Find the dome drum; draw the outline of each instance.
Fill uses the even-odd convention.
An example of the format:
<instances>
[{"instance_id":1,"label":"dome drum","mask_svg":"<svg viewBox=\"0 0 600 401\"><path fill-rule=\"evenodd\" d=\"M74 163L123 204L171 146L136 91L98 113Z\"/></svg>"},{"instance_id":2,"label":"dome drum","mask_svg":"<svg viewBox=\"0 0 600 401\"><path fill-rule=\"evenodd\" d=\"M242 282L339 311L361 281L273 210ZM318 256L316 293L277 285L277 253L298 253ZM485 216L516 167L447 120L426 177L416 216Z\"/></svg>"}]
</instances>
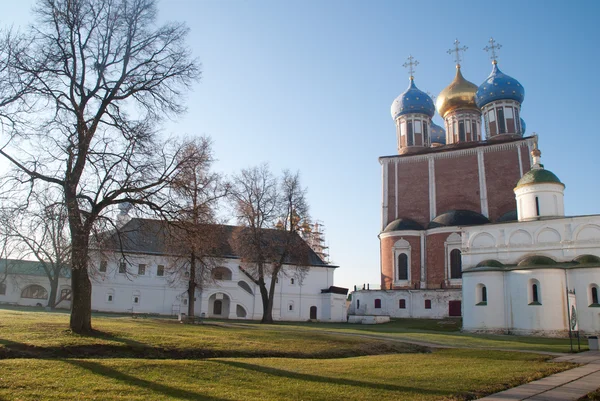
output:
<instances>
[{"instance_id":1,"label":"dome drum","mask_svg":"<svg viewBox=\"0 0 600 401\"><path fill-rule=\"evenodd\" d=\"M520 104L513 100L503 100L487 103L482 109L484 120L484 126L487 139L493 139L500 136L502 137L511 136L521 137L523 135L522 120L520 117Z\"/></svg>"},{"instance_id":2,"label":"dome drum","mask_svg":"<svg viewBox=\"0 0 600 401\"><path fill-rule=\"evenodd\" d=\"M430 140L429 136L431 120L427 115L419 114L409 114L400 116L396 121L397 129L398 151L399 154L404 154L419 150L429 146Z\"/></svg>"},{"instance_id":3,"label":"dome drum","mask_svg":"<svg viewBox=\"0 0 600 401\"><path fill-rule=\"evenodd\" d=\"M481 116L479 112L472 110L460 110L452 113L445 118L446 134L446 144L450 144L477 141L481 141Z\"/></svg>"}]
</instances>

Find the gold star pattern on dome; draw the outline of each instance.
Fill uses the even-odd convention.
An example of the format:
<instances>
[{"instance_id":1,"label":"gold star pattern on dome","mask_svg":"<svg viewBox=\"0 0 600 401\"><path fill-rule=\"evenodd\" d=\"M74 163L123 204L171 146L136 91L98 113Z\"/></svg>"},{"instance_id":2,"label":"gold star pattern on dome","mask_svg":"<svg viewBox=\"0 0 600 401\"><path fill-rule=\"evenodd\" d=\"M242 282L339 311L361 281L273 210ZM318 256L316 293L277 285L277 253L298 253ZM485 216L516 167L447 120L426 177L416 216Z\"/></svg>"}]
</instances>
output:
<instances>
[{"instance_id":1,"label":"gold star pattern on dome","mask_svg":"<svg viewBox=\"0 0 600 401\"><path fill-rule=\"evenodd\" d=\"M492 63L495 64L497 63L497 56L496 51L500 49L502 45L496 42L493 38L493 37L489 39L489 41L490 45L483 48L483 50L487 52L491 52L490 57L492 59Z\"/></svg>"},{"instance_id":2,"label":"gold star pattern on dome","mask_svg":"<svg viewBox=\"0 0 600 401\"><path fill-rule=\"evenodd\" d=\"M411 55L410 54L406 61L403 65L403 67L408 68L411 81L414 77L414 67L415 67L420 63Z\"/></svg>"},{"instance_id":3,"label":"gold star pattern on dome","mask_svg":"<svg viewBox=\"0 0 600 401\"><path fill-rule=\"evenodd\" d=\"M457 38L454 42L454 49L450 49L446 52L451 55L454 53L454 56L456 64L457 65L459 66L462 59L461 58L460 52L464 52L469 48L466 46L459 47L460 42L459 42Z\"/></svg>"}]
</instances>

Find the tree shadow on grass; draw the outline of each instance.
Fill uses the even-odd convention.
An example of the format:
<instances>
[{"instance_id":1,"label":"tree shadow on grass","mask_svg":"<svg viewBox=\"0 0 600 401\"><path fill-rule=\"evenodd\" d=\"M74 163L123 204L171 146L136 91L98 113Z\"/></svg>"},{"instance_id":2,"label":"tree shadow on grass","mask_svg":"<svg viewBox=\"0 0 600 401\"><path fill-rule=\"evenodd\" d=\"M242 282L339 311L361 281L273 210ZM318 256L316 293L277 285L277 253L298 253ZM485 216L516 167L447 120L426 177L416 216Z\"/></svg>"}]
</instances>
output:
<instances>
[{"instance_id":1,"label":"tree shadow on grass","mask_svg":"<svg viewBox=\"0 0 600 401\"><path fill-rule=\"evenodd\" d=\"M105 377L117 380L133 386L151 390L155 392L160 393L166 396L170 399L175 398L189 400L212 401L229 401L226 399L205 395L198 393L165 385L135 377L106 366L104 366L96 362L89 361L68 359L63 361L78 367L86 369L95 374L101 375Z\"/></svg>"},{"instance_id":2,"label":"tree shadow on grass","mask_svg":"<svg viewBox=\"0 0 600 401\"><path fill-rule=\"evenodd\" d=\"M390 391L397 392L410 392L422 394L427 394L433 396L448 396L452 393L413 387L390 384L376 383L340 378L300 373L274 368L257 365L236 361L211 359L209 362L217 363L270 375L291 379L314 382L365 388L369 389Z\"/></svg>"}]
</instances>

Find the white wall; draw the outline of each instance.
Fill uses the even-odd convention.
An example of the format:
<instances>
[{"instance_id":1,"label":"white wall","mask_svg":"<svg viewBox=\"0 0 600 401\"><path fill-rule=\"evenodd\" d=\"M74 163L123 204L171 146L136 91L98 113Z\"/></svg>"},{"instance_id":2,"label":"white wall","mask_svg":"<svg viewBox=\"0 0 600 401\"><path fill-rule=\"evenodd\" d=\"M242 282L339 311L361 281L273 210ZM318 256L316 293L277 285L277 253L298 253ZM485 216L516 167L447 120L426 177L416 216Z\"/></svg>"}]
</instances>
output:
<instances>
[{"instance_id":1,"label":"white wall","mask_svg":"<svg viewBox=\"0 0 600 401\"><path fill-rule=\"evenodd\" d=\"M46 307L48 303L48 299L39 299L21 298L22 290L30 285L39 285L47 291L48 297L50 296L50 283L47 277L42 276L18 275L9 274L4 283L6 284L6 292L4 295L0 295L0 303L4 303L16 305L29 306L36 306L40 304L44 307ZM60 300L61 289L66 288L70 289L70 278L60 277L57 292L57 300ZM64 300L57 305L56 307L60 309L70 309L70 301Z\"/></svg>"},{"instance_id":2,"label":"white wall","mask_svg":"<svg viewBox=\"0 0 600 401\"><path fill-rule=\"evenodd\" d=\"M506 325L505 305L504 301L505 295L503 272L478 272L478 273L463 274L463 329L467 331L475 331L504 332L507 326ZM477 293L481 289L477 288L479 284L485 285L487 293L487 305L478 305L480 298Z\"/></svg>"}]
</instances>

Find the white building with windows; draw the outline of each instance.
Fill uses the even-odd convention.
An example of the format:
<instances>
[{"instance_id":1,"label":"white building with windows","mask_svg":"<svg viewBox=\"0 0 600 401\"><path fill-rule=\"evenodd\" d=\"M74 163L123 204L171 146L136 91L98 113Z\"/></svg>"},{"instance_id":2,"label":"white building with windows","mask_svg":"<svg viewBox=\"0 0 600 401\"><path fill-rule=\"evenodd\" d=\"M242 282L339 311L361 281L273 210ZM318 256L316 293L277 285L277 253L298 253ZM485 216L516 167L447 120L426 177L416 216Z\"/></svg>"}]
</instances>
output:
<instances>
[{"instance_id":1,"label":"white building with windows","mask_svg":"<svg viewBox=\"0 0 600 401\"><path fill-rule=\"evenodd\" d=\"M564 184L540 163L540 151L535 148L532 152L534 164L532 170L524 174L514 190L516 197L518 221L463 228L462 247L463 277L463 330L473 332L507 333L529 335L567 336L570 330L578 330L585 334L600 334L600 215L565 217L563 199Z\"/></svg>"},{"instance_id":2,"label":"white building with windows","mask_svg":"<svg viewBox=\"0 0 600 401\"><path fill-rule=\"evenodd\" d=\"M170 251L164 223L156 220L132 219L121 228L118 240L110 242L114 245L93 252L92 263L94 272L92 280L92 309L97 311L142 313L166 315L175 315L187 312L188 299L187 282L189 275L185 269L174 268L176 264L187 263L184 258ZM297 269L291 265L284 265L283 272L277 279L272 317L276 320L300 321L313 320L338 322L346 320L346 290L333 285L334 273L337 267L323 262L310 248L309 265L306 274L297 274ZM243 271L240 258L234 253L229 243L235 226L221 226L223 234L220 250L223 256L219 259L218 267L212 270L212 278L196 291L195 314L202 317L258 320L262 318L263 310L259 288Z\"/></svg>"}]
</instances>

